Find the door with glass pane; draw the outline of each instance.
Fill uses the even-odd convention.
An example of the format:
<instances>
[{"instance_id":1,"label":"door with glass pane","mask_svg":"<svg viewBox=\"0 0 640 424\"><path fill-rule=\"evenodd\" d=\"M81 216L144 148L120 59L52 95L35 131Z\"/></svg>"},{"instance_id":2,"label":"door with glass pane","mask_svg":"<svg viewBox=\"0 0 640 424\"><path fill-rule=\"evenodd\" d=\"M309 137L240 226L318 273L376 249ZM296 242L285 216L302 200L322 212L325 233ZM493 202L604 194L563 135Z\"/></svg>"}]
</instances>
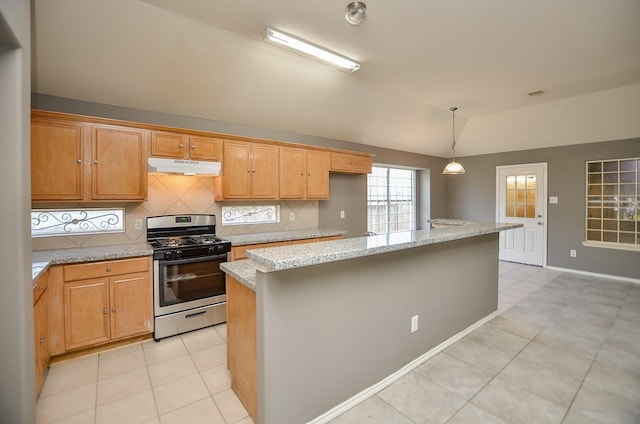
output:
<instances>
[{"instance_id":1,"label":"door with glass pane","mask_svg":"<svg viewBox=\"0 0 640 424\"><path fill-rule=\"evenodd\" d=\"M524 224L522 228L500 232L500 246L499 259L503 260L539 266L546 265L545 255L546 249L546 228L545 224L546 202L546 181L547 163L541 163L496 167L497 184L496 209L496 221Z\"/></svg>"}]
</instances>

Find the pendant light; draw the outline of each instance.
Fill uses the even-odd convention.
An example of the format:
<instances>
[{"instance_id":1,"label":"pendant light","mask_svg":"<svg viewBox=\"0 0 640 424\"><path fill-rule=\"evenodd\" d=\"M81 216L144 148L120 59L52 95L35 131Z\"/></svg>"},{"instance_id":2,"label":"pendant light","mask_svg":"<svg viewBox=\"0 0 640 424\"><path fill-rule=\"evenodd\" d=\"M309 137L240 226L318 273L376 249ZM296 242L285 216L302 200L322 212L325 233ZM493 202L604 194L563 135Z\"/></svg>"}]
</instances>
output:
<instances>
[{"instance_id":1,"label":"pendant light","mask_svg":"<svg viewBox=\"0 0 640 424\"><path fill-rule=\"evenodd\" d=\"M455 160L455 143L456 145L455 136L455 112L457 109L457 107L453 107L449 109L452 113L453 119L453 139L451 147L452 149L452 160L445 167L442 174L449 175L456 175L465 174L465 170L462 164L461 164Z\"/></svg>"}]
</instances>

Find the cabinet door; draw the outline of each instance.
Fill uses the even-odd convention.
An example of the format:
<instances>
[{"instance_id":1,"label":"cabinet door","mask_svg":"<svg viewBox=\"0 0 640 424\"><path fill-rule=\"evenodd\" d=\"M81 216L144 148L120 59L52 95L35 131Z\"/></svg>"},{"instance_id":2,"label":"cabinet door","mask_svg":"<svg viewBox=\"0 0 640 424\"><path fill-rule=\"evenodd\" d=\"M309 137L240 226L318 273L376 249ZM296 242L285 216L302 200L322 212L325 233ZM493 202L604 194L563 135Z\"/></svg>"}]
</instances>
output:
<instances>
[{"instance_id":1,"label":"cabinet door","mask_svg":"<svg viewBox=\"0 0 640 424\"><path fill-rule=\"evenodd\" d=\"M349 172L351 171L351 165L352 155L346 153L330 152L330 167L332 171L336 171Z\"/></svg>"},{"instance_id":2,"label":"cabinet door","mask_svg":"<svg viewBox=\"0 0 640 424\"><path fill-rule=\"evenodd\" d=\"M78 348L108 341L109 337L109 295L107 278L64 283L64 292L65 332L65 346L67 350Z\"/></svg>"},{"instance_id":3,"label":"cabinet door","mask_svg":"<svg viewBox=\"0 0 640 424\"><path fill-rule=\"evenodd\" d=\"M110 319L111 339L123 338L152 331L151 323L152 321L151 287L148 273L139 273L110 278Z\"/></svg>"},{"instance_id":4,"label":"cabinet door","mask_svg":"<svg viewBox=\"0 0 640 424\"><path fill-rule=\"evenodd\" d=\"M94 126L92 130L92 198L98 200L144 200L147 192L147 168L144 144L145 135L144 130L131 128L107 126Z\"/></svg>"},{"instance_id":5,"label":"cabinet door","mask_svg":"<svg viewBox=\"0 0 640 424\"><path fill-rule=\"evenodd\" d=\"M222 152L223 140L209 137L197 136L189 136L190 152L190 158L199 160L222 161Z\"/></svg>"},{"instance_id":6,"label":"cabinet door","mask_svg":"<svg viewBox=\"0 0 640 424\"><path fill-rule=\"evenodd\" d=\"M251 195L251 175L252 171L251 158L251 146L249 142L225 141L224 146L223 177L223 197L227 199L249 199Z\"/></svg>"},{"instance_id":7,"label":"cabinet door","mask_svg":"<svg viewBox=\"0 0 640 424\"><path fill-rule=\"evenodd\" d=\"M188 157L188 137L182 134L165 132L151 131L151 156L174 158L184 158Z\"/></svg>"},{"instance_id":8,"label":"cabinet door","mask_svg":"<svg viewBox=\"0 0 640 424\"><path fill-rule=\"evenodd\" d=\"M48 291L45 290L34 307L34 332L35 354L35 389L37 393L41 386L43 377L50 358L49 337L49 306Z\"/></svg>"},{"instance_id":9,"label":"cabinet door","mask_svg":"<svg viewBox=\"0 0 640 424\"><path fill-rule=\"evenodd\" d=\"M372 157L370 156L360 155L354 154L352 161L352 172L357 173L368 174L372 172Z\"/></svg>"},{"instance_id":10,"label":"cabinet door","mask_svg":"<svg viewBox=\"0 0 640 424\"><path fill-rule=\"evenodd\" d=\"M276 199L278 194L278 147L264 144L253 143L252 148L252 158L253 166L251 176L251 198L258 199Z\"/></svg>"},{"instance_id":11,"label":"cabinet door","mask_svg":"<svg viewBox=\"0 0 640 424\"><path fill-rule=\"evenodd\" d=\"M309 150L305 153L307 154L306 169L306 199L329 199L329 152Z\"/></svg>"},{"instance_id":12,"label":"cabinet door","mask_svg":"<svg viewBox=\"0 0 640 424\"><path fill-rule=\"evenodd\" d=\"M305 161L306 155L304 149L284 147L280 147L279 152L279 197L282 199L303 199L305 195Z\"/></svg>"},{"instance_id":13,"label":"cabinet door","mask_svg":"<svg viewBox=\"0 0 640 424\"><path fill-rule=\"evenodd\" d=\"M32 200L82 200L83 196L84 164L84 128L81 123L33 119L31 126L31 180Z\"/></svg>"}]
</instances>

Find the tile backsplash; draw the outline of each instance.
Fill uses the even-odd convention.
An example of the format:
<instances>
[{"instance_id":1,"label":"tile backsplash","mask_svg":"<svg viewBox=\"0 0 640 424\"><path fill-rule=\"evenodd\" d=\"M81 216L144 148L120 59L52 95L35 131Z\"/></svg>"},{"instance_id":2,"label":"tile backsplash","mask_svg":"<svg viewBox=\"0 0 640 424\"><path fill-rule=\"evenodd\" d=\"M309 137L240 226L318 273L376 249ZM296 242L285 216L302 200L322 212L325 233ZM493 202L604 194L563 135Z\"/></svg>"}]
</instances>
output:
<instances>
[{"instance_id":1,"label":"tile backsplash","mask_svg":"<svg viewBox=\"0 0 640 424\"><path fill-rule=\"evenodd\" d=\"M32 248L37 250L122 244L146 241L146 217L158 215L199 213L204 214L215 214L217 218L216 232L220 236L263 232L317 228L318 224L318 201L271 201L249 202L224 202L224 205L279 204L281 220L279 223L270 224L221 226L221 203L214 202L213 177L182 176L159 174L148 174L148 200L141 203L125 203L125 233L45 237L32 239ZM86 204L58 204L42 206L48 208L87 208ZM111 207L122 207L121 203L95 205L100 208ZM135 222L138 218L143 221L143 228L135 231ZM295 212L295 221L289 221L290 212Z\"/></svg>"}]
</instances>

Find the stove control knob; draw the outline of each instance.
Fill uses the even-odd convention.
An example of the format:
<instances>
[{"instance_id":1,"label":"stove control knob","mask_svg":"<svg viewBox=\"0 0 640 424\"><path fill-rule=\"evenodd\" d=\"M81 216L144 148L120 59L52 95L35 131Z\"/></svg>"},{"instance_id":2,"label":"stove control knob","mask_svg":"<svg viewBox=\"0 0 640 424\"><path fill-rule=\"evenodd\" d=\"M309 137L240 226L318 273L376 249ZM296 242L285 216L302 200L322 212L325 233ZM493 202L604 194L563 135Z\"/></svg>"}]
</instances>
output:
<instances>
[{"instance_id":1,"label":"stove control knob","mask_svg":"<svg viewBox=\"0 0 640 424\"><path fill-rule=\"evenodd\" d=\"M175 256L178 258L182 257L182 251L180 250L176 250L175 252Z\"/></svg>"},{"instance_id":2,"label":"stove control knob","mask_svg":"<svg viewBox=\"0 0 640 424\"><path fill-rule=\"evenodd\" d=\"M209 246L208 251L210 253L215 253L216 251L216 250L215 246Z\"/></svg>"},{"instance_id":3,"label":"stove control knob","mask_svg":"<svg viewBox=\"0 0 640 424\"><path fill-rule=\"evenodd\" d=\"M165 259L170 259L174 257L174 251L173 251L170 250L165 252Z\"/></svg>"}]
</instances>

